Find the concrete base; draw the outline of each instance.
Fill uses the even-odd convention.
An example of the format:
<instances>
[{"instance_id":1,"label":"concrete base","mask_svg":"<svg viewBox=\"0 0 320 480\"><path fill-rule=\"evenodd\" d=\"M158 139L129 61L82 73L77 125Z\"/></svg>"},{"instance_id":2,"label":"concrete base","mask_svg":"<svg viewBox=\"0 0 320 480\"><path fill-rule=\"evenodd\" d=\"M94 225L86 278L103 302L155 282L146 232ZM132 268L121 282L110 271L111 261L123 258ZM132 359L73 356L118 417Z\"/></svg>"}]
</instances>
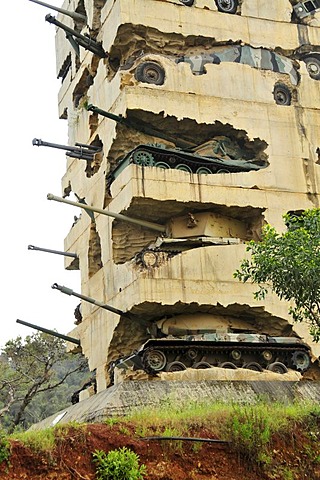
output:
<instances>
[{"instance_id":1,"label":"concrete base","mask_svg":"<svg viewBox=\"0 0 320 480\"><path fill-rule=\"evenodd\" d=\"M303 400L313 402L320 402L320 382L314 382L302 381L298 382L264 381L194 381L169 381L149 382L136 380L118 384L60 412L32 426L31 429L42 429L58 424L67 423L72 421L92 423L102 422L110 417L129 415L135 408L159 405L169 401L179 403L197 401L213 401L247 403L254 403L262 399L266 401L290 403L296 400Z\"/></svg>"}]
</instances>

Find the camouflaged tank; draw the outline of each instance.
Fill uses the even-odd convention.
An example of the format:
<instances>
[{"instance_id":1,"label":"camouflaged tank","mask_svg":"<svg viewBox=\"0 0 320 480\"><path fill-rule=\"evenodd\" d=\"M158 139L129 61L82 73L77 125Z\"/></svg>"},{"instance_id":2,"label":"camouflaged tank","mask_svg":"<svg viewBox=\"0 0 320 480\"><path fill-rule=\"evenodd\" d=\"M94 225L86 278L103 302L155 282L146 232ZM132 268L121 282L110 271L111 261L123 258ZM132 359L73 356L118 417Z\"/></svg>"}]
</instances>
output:
<instances>
[{"instance_id":1,"label":"camouflaged tank","mask_svg":"<svg viewBox=\"0 0 320 480\"><path fill-rule=\"evenodd\" d=\"M176 169L191 173L202 174L209 174L230 173L256 171L266 167L269 163L265 160L258 160L252 157L252 153L240 148L236 141L224 136L218 136L205 143L191 149L189 151L177 148L171 148L163 144L143 144L138 146L132 150L120 160L115 168L108 175L107 181L108 187L128 165L132 163L146 167L155 167L165 169Z\"/></svg>"},{"instance_id":2,"label":"camouflaged tank","mask_svg":"<svg viewBox=\"0 0 320 480\"><path fill-rule=\"evenodd\" d=\"M244 333L201 333L203 334L187 335L177 337L169 335L165 338L156 338L148 340L137 352L118 361L116 366L120 368L128 368L133 367L134 370L143 370L149 374L156 374L162 372L182 371L188 368L205 369L212 367L218 367L231 369L244 368L261 372L265 369L281 374L286 373L289 368L304 373L309 367L311 362L310 355L310 347L299 339L294 337L276 337L262 334Z\"/></svg>"}]
</instances>

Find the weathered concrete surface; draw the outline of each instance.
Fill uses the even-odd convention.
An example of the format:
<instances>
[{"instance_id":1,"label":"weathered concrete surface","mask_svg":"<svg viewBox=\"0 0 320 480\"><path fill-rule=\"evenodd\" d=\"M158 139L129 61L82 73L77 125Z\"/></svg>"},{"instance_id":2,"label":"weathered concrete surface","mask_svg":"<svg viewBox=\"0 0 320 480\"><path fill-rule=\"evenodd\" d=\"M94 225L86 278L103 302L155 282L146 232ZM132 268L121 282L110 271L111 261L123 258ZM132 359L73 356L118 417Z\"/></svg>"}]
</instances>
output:
<instances>
[{"instance_id":1,"label":"weathered concrete surface","mask_svg":"<svg viewBox=\"0 0 320 480\"><path fill-rule=\"evenodd\" d=\"M127 415L138 407L156 406L168 402L182 403L190 401L212 401L248 403L253 403L262 399L266 401L290 403L296 400L303 400L313 402L320 402L320 382L303 382L292 381L288 382L274 381L213 381L157 381L153 382L139 381L123 382L103 391L44 420L33 426L32 429L41 429L49 427L55 424L60 415L66 412L59 422L60 424L73 421L82 422L103 422L107 417Z\"/></svg>"},{"instance_id":2,"label":"weathered concrete surface","mask_svg":"<svg viewBox=\"0 0 320 480\"><path fill-rule=\"evenodd\" d=\"M319 206L320 171L318 163L320 82L310 77L304 62L295 57L299 47L320 46L319 22L302 25L291 22L292 1L263 2L259 0L242 0L236 16L219 12L213 0L196 0L191 8L176 0L93 0L64 0L63 9L85 11L88 21L76 26L82 34L91 33L109 56L103 59L81 47L79 58L61 29L57 29L57 74L62 80L59 96L59 116L68 121L68 143L102 144L102 154L90 165L69 157L62 185L63 195L77 195L93 206L166 225L175 217L207 212L247 223L247 240L259 238L262 226L266 221L279 231L285 229L282 214ZM292 325L287 303L270 294L265 301L254 299L255 285L239 282L232 276L247 252L244 244L205 246L184 251L172 257L166 256L155 266L140 267L139 255L159 238L155 232L121 223L96 213L94 223L85 212L72 224L65 240L65 251L77 252L81 273L81 293L131 314L132 322L87 302L81 304L82 322L69 334L80 339L82 350L96 376L98 393L109 385L108 367L112 361L139 348L149 336L149 327L162 318L188 313L195 321L197 315L223 316L230 328L282 336L297 335L311 346L314 359L320 356L320 345L313 344L306 323ZM158 143L162 139L126 127L86 109L87 102L132 119L141 120L161 130L199 145L221 134L250 148L255 155L267 157L268 167L257 171L205 175L176 170L130 165L106 188L108 174L123 156L139 144ZM300 77L298 84L293 84L287 73L236 63L207 64L204 73L196 76L186 62L174 62L179 57L211 52L213 48L230 44L275 51L293 61ZM157 85L136 79L137 63L147 60L157 62L165 71L164 83ZM292 96L290 105L280 105L274 99L274 88L280 82L288 87ZM64 24L75 26L71 17L58 16ZM65 257L65 267L70 268L71 260Z\"/></svg>"}]
</instances>

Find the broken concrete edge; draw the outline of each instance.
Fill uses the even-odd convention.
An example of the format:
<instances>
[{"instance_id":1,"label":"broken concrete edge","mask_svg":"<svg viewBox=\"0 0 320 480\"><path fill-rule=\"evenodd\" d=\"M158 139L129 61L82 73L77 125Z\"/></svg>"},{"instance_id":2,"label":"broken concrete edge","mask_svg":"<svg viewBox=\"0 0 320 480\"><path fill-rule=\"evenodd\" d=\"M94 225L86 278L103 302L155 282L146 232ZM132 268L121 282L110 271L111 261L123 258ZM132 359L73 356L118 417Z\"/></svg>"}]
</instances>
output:
<instances>
[{"instance_id":1,"label":"broken concrete edge","mask_svg":"<svg viewBox=\"0 0 320 480\"><path fill-rule=\"evenodd\" d=\"M320 400L320 382L278 381L216 381L171 381L151 382L139 381L123 382L107 389L77 404L72 405L57 413L31 426L29 430L39 430L52 427L57 424L66 424L70 422L89 423L101 423L111 417L124 417L138 409L173 404L180 404L194 402L210 402L214 401L228 403L254 404L260 401L271 402L292 403L298 400L317 404Z\"/></svg>"}]
</instances>

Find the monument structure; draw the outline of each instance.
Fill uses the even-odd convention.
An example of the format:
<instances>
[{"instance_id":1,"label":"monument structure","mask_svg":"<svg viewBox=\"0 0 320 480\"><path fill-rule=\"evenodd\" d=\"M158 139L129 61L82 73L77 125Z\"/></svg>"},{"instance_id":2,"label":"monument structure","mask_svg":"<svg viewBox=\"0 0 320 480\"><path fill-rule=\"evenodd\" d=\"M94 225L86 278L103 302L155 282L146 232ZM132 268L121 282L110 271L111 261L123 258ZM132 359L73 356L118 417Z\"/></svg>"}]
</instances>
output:
<instances>
[{"instance_id":1,"label":"monument structure","mask_svg":"<svg viewBox=\"0 0 320 480\"><path fill-rule=\"evenodd\" d=\"M64 249L77 255L65 258L65 269L80 269L82 297L76 313L76 325L70 335L78 339L92 371L96 372L97 392L110 386L110 365L137 349L157 332L162 336L177 331L193 332L197 331L228 332L300 337L311 346L313 359L320 355L319 346L313 344L306 324L293 324L286 304L270 293L264 302L253 299L254 285L241 283L232 276L246 254L246 240L260 240L262 225L269 223L280 231L285 229L282 215L319 206L319 175L320 21L316 3L281 0L65 0L60 13L55 17L49 13L45 19L56 27L57 76L62 80L59 95L59 116L68 124L69 146L79 148L67 150L67 169L62 181L62 196L48 199L80 203L98 211L82 209L66 234ZM174 366L167 364L165 370L179 370L177 360ZM66 293L74 293L55 285Z\"/></svg>"}]
</instances>

